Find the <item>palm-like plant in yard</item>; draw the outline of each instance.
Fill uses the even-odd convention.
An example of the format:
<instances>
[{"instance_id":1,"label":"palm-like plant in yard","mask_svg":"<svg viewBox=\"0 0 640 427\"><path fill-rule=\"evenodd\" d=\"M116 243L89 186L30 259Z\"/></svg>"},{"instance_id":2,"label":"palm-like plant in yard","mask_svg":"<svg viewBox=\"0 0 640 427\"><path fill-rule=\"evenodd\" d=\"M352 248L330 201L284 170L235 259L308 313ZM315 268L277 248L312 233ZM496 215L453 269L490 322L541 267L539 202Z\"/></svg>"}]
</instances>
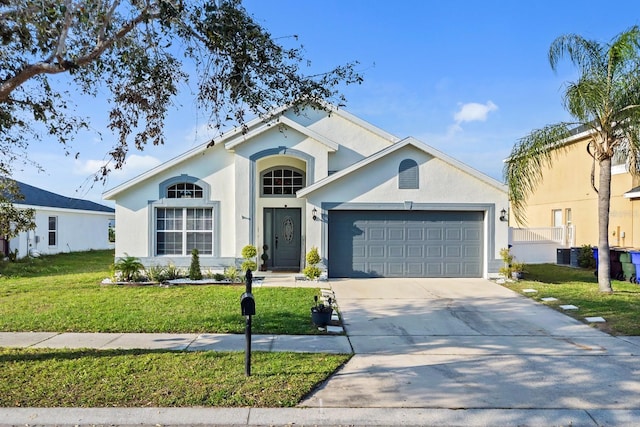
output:
<instances>
[{"instance_id":1,"label":"palm-like plant in yard","mask_svg":"<svg viewBox=\"0 0 640 427\"><path fill-rule=\"evenodd\" d=\"M608 230L609 224L611 165L614 153L625 154L628 170L632 173L638 173L637 161L640 156L640 28L635 26L615 37L608 45L573 34L560 36L550 45L549 56L551 67L555 71L560 60L567 57L580 73L578 80L567 84L564 96L564 106L576 121L552 124L531 132L516 144L505 164L504 173L510 193L513 214L517 222L526 223L524 212L527 197L531 195L542 178L543 168L551 166L556 153L564 148L563 140L569 137L571 128L582 126L591 132L586 151L593 159L591 183L598 196L598 219L599 247L598 283L601 292L612 292L610 276ZM598 186L595 181L595 169L596 163L599 167Z\"/></svg>"}]
</instances>

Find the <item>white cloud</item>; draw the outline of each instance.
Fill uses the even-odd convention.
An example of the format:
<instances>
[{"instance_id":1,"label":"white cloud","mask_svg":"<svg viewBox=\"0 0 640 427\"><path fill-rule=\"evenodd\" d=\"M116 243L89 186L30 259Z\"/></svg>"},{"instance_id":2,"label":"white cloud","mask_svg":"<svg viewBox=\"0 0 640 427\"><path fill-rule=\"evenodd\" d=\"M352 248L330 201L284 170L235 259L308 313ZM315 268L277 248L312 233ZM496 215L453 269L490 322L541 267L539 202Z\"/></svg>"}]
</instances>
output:
<instances>
[{"instance_id":1,"label":"white cloud","mask_svg":"<svg viewBox=\"0 0 640 427\"><path fill-rule=\"evenodd\" d=\"M454 119L457 125L464 122L481 121L486 121L489 113L498 109L498 106L491 101L489 101L485 104L475 103L471 103L463 104L458 112L454 113Z\"/></svg>"}]
</instances>

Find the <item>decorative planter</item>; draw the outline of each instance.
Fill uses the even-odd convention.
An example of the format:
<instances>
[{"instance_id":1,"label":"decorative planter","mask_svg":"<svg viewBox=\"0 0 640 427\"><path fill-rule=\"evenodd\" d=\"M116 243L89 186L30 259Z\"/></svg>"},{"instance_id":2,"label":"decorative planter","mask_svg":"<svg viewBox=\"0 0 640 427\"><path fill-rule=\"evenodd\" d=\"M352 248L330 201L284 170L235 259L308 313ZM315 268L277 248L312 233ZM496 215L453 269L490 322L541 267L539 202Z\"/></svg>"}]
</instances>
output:
<instances>
[{"instance_id":1,"label":"decorative planter","mask_svg":"<svg viewBox=\"0 0 640 427\"><path fill-rule=\"evenodd\" d=\"M320 327L324 327L330 323L333 309L326 309L323 311L318 311L311 308L311 316L313 324Z\"/></svg>"},{"instance_id":2,"label":"decorative planter","mask_svg":"<svg viewBox=\"0 0 640 427\"><path fill-rule=\"evenodd\" d=\"M512 272L512 278L515 280L519 280L524 278L524 276L523 272L519 271L515 271L517 272Z\"/></svg>"}]
</instances>

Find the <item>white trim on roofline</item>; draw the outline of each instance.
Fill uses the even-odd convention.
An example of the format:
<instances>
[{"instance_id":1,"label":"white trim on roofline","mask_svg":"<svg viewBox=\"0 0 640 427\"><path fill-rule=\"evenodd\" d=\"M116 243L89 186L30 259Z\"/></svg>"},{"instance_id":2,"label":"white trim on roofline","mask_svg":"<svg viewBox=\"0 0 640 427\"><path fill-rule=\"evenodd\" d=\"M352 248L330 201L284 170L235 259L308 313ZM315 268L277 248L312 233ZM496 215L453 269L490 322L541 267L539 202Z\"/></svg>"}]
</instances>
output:
<instances>
[{"instance_id":1,"label":"white trim on roofline","mask_svg":"<svg viewBox=\"0 0 640 427\"><path fill-rule=\"evenodd\" d=\"M104 192L102 196L103 200L114 200L118 194L157 174L177 164L203 152L209 147L210 141L199 145L139 175ZM243 135L242 127L237 127L223 134L215 145L225 144L225 148L230 150L245 140L248 134L256 135L267 130L276 123L276 119L265 122L263 118L258 117L247 122L248 133ZM325 106L330 114L335 114L393 143L399 141L398 137L394 136L371 124L328 103ZM285 124L295 129L306 129L303 133L311 138L319 141L333 150L337 150L340 146L333 141L309 129L282 115L290 106L274 109L270 115L280 115L279 119ZM238 142L230 142L238 138ZM229 143L230 148L226 147L228 142ZM290 123L296 124L292 127Z\"/></svg>"},{"instance_id":2,"label":"white trim on roofline","mask_svg":"<svg viewBox=\"0 0 640 427\"><path fill-rule=\"evenodd\" d=\"M313 184L298 191L296 194L298 198L304 197L317 190L380 159L389 154L408 145L412 146L459 169L464 172L506 193L507 191L506 186L502 183L482 173L436 149L412 137L408 137L377 152L372 155Z\"/></svg>"},{"instance_id":3,"label":"white trim on roofline","mask_svg":"<svg viewBox=\"0 0 640 427\"><path fill-rule=\"evenodd\" d=\"M299 132L306 136L319 142L328 147L332 151L338 150L339 144L312 130L284 116L282 116L273 122L263 123L263 125L256 128L243 135L238 135L225 143L225 147L227 150L231 150L257 135L261 134L271 127L281 124Z\"/></svg>"},{"instance_id":4,"label":"white trim on roofline","mask_svg":"<svg viewBox=\"0 0 640 427\"><path fill-rule=\"evenodd\" d=\"M21 209L32 209L38 212L55 212L64 213L81 214L101 216L106 216L115 217L115 212L99 211L88 210L78 209L65 208L46 206L35 205L21 204L15 204L14 202L14 207Z\"/></svg>"}]
</instances>

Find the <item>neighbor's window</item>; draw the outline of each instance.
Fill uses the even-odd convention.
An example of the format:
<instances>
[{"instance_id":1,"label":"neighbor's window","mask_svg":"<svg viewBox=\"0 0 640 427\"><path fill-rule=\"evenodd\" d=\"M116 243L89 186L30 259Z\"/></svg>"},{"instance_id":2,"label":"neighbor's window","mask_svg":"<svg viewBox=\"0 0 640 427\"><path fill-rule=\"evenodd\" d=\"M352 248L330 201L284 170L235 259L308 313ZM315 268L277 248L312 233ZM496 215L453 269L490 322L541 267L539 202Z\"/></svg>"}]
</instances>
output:
<instances>
[{"instance_id":1,"label":"neighbor's window","mask_svg":"<svg viewBox=\"0 0 640 427\"><path fill-rule=\"evenodd\" d=\"M49 217L48 218L48 245L51 246L56 246L57 244L57 233L58 229L57 225L58 221L56 216L51 216Z\"/></svg>"},{"instance_id":2,"label":"neighbor's window","mask_svg":"<svg viewBox=\"0 0 640 427\"><path fill-rule=\"evenodd\" d=\"M197 249L201 255L213 255L213 209L209 208L157 208L156 213L156 255L189 255L193 249Z\"/></svg>"},{"instance_id":3,"label":"neighbor's window","mask_svg":"<svg viewBox=\"0 0 640 427\"><path fill-rule=\"evenodd\" d=\"M108 227L108 242L110 243L114 243L115 241L115 219L111 219L113 220L109 220Z\"/></svg>"},{"instance_id":4,"label":"neighbor's window","mask_svg":"<svg viewBox=\"0 0 640 427\"><path fill-rule=\"evenodd\" d=\"M295 196L296 192L304 187L304 173L298 169L282 167L278 167L266 171L262 173L262 195L267 196L285 196L283 197Z\"/></svg>"},{"instance_id":5,"label":"neighbor's window","mask_svg":"<svg viewBox=\"0 0 640 427\"><path fill-rule=\"evenodd\" d=\"M399 189L419 189L419 181L418 166L416 161L411 159L405 159L400 163L398 172L399 182Z\"/></svg>"},{"instance_id":6,"label":"neighbor's window","mask_svg":"<svg viewBox=\"0 0 640 427\"><path fill-rule=\"evenodd\" d=\"M172 185L167 188L167 192L166 197L170 199L187 198L203 198L203 189L199 186L195 184L186 182L183 182Z\"/></svg>"}]
</instances>

